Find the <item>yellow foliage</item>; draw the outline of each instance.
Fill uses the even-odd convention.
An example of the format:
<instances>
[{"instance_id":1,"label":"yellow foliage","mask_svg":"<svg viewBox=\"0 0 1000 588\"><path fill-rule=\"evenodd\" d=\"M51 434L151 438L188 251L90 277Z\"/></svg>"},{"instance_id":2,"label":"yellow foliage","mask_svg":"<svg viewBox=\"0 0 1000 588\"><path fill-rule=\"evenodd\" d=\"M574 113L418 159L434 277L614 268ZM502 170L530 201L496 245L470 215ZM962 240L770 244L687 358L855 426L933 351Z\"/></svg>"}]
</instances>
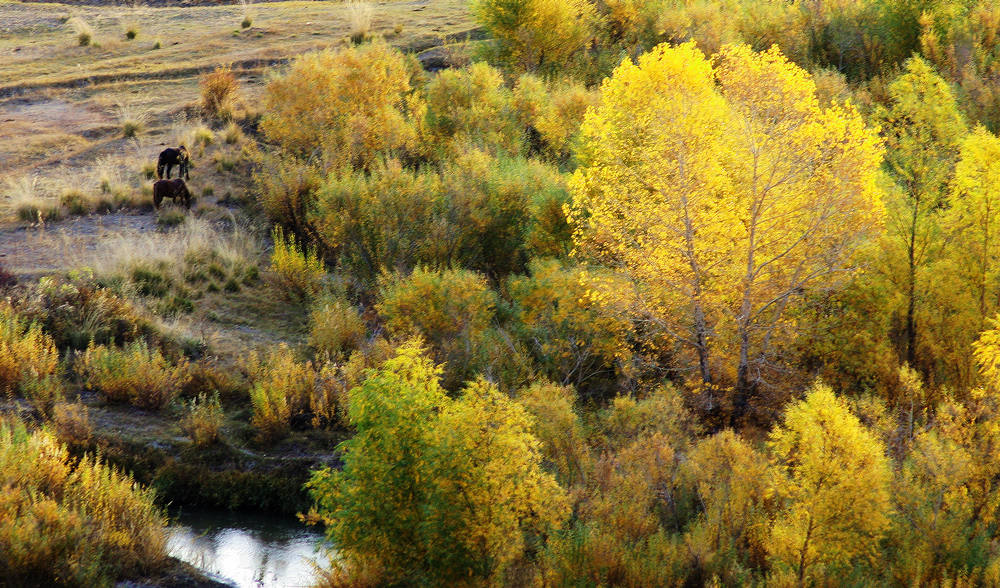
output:
<instances>
[{"instance_id":1,"label":"yellow foliage","mask_svg":"<svg viewBox=\"0 0 1000 588\"><path fill-rule=\"evenodd\" d=\"M184 404L185 413L180 423L181 430L190 437L196 446L207 446L219 440L224 418L217 391L210 396L203 392L193 399Z\"/></svg>"},{"instance_id":2,"label":"yellow foliage","mask_svg":"<svg viewBox=\"0 0 1000 588\"><path fill-rule=\"evenodd\" d=\"M583 483L591 459L581 420L574 410L575 394L573 388L544 383L534 384L518 392L517 399L533 418L532 434L539 440L542 454L549 463L553 465L559 481L566 485L571 485Z\"/></svg>"},{"instance_id":3,"label":"yellow foliage","mask_svg":"<svg viewBox=\"0 0 1000 588\"><path fill-rule=\"evenodd\" d=\"M691 480L704 510L688 535L688 544L696 560L705 562L706 567L720 575L726 584L738 583L733 573L739 569L725 569L727 552L739 545L738 555L743 561L760 560L766 553L765 541L769 530L768 514L774 473L765 455L758 452L736 433L729 429L698 442L683 466L684 477Z\"/></svg>"},{"instance_id":4,"label":"yellow foliage","mask_svg":"<svg viewBox=\"0 0 1000 588\"><path fill-rule=\"evenodd\" d=\"M98 392L105 401L116 403L126 402L145 409L154 410L162 409L171 402L190 378L189 365L186 358L172 364L157 348L150 348L144 341L139 340L120 348L91 344L76 360L76 370L81 376L87 388Z\"/></svg>"},{"instance_id":5,"label":"yellow foliage","mask_svg":"<svg viewBox=\"0 0 1000 588\"><path fill-rule=\"evenodd\" d=\"M801 294L830 282L846 265L855 249L880 223L881 209L875 182L881 155L879 139L850 104L820 108L810 76L774 50L756 54L746 46L727 46L710 62L691 42L677 47L662 45L641 56L636 64L626 59L602 85L600 106L588 111L583 124L578 155L582 163L570 184L575 197L570 211L578 252L596 257L630 277L635 288L611 288L594 279L591 286L597 295L624 301L638 299L642 311L651 313L663 330L695 356L702 381L709 386L723 379L737 383L737 413L744 411L774 343L782 339L786 311L801 300Z\"/></svg>"},{"instance_id":6,"label":"yellow foliage","mask_svg":"<svg viewBox=\"0 0 1000 588\"><path fill-rule=\"evenodd\" d=\"M472 11L476 17L501 43L500 58L518 71L533 71L544 67L564 64L570 57L586 48L591 41L598 17L594 5L588 0L472 0Z\"/></svg>"},{"instance_id":7,"label":"yellow foliage","mask_svg":"<svg viewBox=\"0 0 1000 588\"><path fill-rule=\"evenodd\" d=\"M260 127L268 139L299 155L308 155L319 148L323 150L332 167L351 165L366 167L373 164L379 154L406 148L412 144L415 134L407 114L413 107L411 78L416 70L399 51L380 41L359 47L306 53L297 57L285 75L269 82L264 97L265 114Z\"/></svg>"},{"instance_id":8,"label":"yellow foliage","mask_svg":"<svg viewBox=\"0 0 1000 588\"><path fill-rule=\"evenodd\" d=\"M500 152L519 153L522 138L521 129L517 128L511 112L511 93L505 86L501 73L487 64L479 62L462 69L447 69L438 74L426 87L427 117L427 141L432 149L442 150L441 154L453 157L472 146L494 153Z\"/></svg>"},{"instance_id":9,"label":"yellow foliage","mask_svg":"<svg viewBox=\"0 0 1000 588\"><path fill-rule=\"evenodd\" d=\"M787 408L782 424L772 429L769 442L776 466L785 478L774 486L784 505L773 525L767 546L772 558L795 572L801 585L805 578L811 578L814 570L848 563L856 559L875 558L878 546L889 525L890 503L889 484L891 473L883 444L857 420L844 401L836 397L829 387L817 382L808 392L805 399Z\"/></svg>"},{"instance_id":10,"label":"yellow foliage","mask_svg":"<svg viewBox=\"0 0 1000 588\"><path fill-rule=\"evenodd\" d=\"M250 391L250 397L253 408L252 422L263 441L275 441L287 435L290 430L292 416L308 411L314 394L317 373L311 362L298 362L293 352L286 344L282 343L261 362L256 361L256 357L251 358L251 362L256 364L253 376L253 385Z\"/></svg>"},{"instance_id":11,"label":"yellow foliage","mask_svg":"<svg viewBox=\"0 0 1000 588\"><path fill-rule=\"evenodd\" d=\"M631 375L632 353L629 346L629 338L634 335L633 325L620 309L601 304L589 298L586 285L581 281L582 271L578 268L565 269L555 260L535 260L529 265L532 276L513 278L508 284L508 289L517 306L517 317L524 327L540 362L549 372L550 377L561 383L581 385L605 374L627 377Z\"/></svg>"},{"instance_id":12,"label":"yellow foliage","mask_svg":"<svg viewBox=\"0 0 1000 588\"><path fill-rule=\"evenodd\" d=\"M495 297L484 277L477 273L464 270L452 270L436 271L418 266L408 277L397 274L384 274L379 278L380 300L375 306L391 334L402 337L420 334L437 347L464 334L481 332L488 327L493 315Z\"/></svg>"},{"instance_id":13,"label":"yellow foliage","mask_svg":"<svg viewBox=\"0 0 1000 588\"><path fill-rule=\"evenodd\" d=\"M202 76L200 81L202 109L210 116L225 119L232 119L235 102L238 98L239 84L232 72L230 65L216 67L211 73Z\"/></svg>"},{"instance_id":14,"label":"yellow foliage","mask_svg":"<svg viewBox=\"0 0 1000 588\"><path fill-rule=\"evenodd\" d=\"M15 585L71 585L88 586L111 585L117 580L158 572L168 562L166 551L166 516L155 504L153 491L139 486L131 478L96 458L87 456L78 461L71 459L66 449L50 433L43 431L29 433L21 423L0 420L0 519L0 572L5 582Z\"/></svg>"},{"instance_id":15,"label":"yellow foliage","mask_svg":"<svg viewBox=\"0 0 1000 588\"><path fill-rule=\"evenodd\" d=\"M322 301L310 313L310 325L309 344L316 352L320 356L327 358L335 358L349 353L359 347L364 340L366 331L364 322L360 314L346 299L338 298L332 298Z\"/></svg>"},{"instance_id":16,"label":"yellow foliage","mask_svg":"<svg viewBox=\"0 0 1000 588\"><path fill-rule=\"evenodd\" d=\"M0 304L0 393L10 394L18 393L35 402L39 409L47 413L61 396L62 385L58 378L59 355L52 338L43 332L39 324L29 322L19 316L9 305Z\"/></svg>"},{"instance_id":17,"label":"yellow foliage","mask_svg":"<svg viewBox=\"0 0 1000 588\"><path fill-rule=\"evenodd\" d=\"M314 248L308 246L302 247L296 241L294 234L285 235L280 226L275 226L272 234L274 246L271 258L270 270L282 295L294 298L309 298L318 294L326 274L325 265Z\"/></svg>"}]
</instances>

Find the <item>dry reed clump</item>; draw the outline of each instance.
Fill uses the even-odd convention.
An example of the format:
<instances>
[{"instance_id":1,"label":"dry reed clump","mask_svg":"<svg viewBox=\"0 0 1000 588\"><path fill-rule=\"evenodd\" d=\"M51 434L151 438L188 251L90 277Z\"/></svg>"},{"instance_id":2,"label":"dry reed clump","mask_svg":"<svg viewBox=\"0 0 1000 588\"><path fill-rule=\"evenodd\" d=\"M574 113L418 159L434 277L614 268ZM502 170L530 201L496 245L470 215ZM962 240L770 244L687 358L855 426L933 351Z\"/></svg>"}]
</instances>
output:
<instances>
[{"instance_id":1,"label":"dry reed clump","mask_svg":"<svg viewBox=\"0 0 1000 588\"><path fill-rule=\"evenodd\" d=\"M203 76L200 82L201 94L201 106L207 116L227 121L233 117L235 106L238 100L239 84L229 65L217 67L214 71Z\"/></svg>"},{"instance_id":2,"label":"dry reed clump","mask_svg":"<svg viewBox=\"0 0 1000 588\"><path fill-rule=\"evenodd\" d=\"M93 42L94 32L91 26L79 15L75 15L67 20L67 24L71 27L77 40L78 46L88 46Z\"/></svg>"},{"instance_id":3,"label":"dry reed clump","mask_svg":"<svg viewBox=\"0 0 1000 588\"><path fill-rule=\"evenodd\" d=\"M158 572L168 561L166 550L166 515L156 506L154 491L140 486L130 477L94 456L86 456L78 461L72 459L65 447L48 431L29 432L21 421L0 419L0 498L0 549L4 582L13 585L72 585L87 586L112 585L116 580Z\"/></svg>"},{"instance_id":4,"label":"dry reed clump","mask_svg":"<svg viewBox=\"0 0 1000 588\"><path fill-rule=\"evenodd\" d=\"M103 240L97 248L83 252L65 251L77 267L91 267L96 275L108 278L115 276L127 277L137 267L164 266L170 280L185 281L201 268L208 274L239 275L255 274L261 247L259 239L251 228L230 219L231 229L200 218L188 216L182 224L167 233L131 232L114 234Z\"/></svg>"},{"instance_id":5,"label":"dry reed clump","mask_svg":"<svg viewBox=\"0 0 1000 588\"><path fill-rule=\"evenodd\" d=\"M251 0L239 0L238 4L241 8L243 17L241 23L241 28L246 29L251 27L254 19L254 13Z\"/></svg>"},{"instance_id":6,"label":"dry reed clump","mask_svg":"<svg viewBox=\"0 0 1000 588\"><path fill-rule=\"evenodd\" d=\"M347 3L347 18L349 26L351 40L355 43L361 43L371 34L374 11L374 7L368 2L353 0Z\"/></svg>"},{"instance_id":7,"label":"dry reed clump","mask_svg":"<svg viewBox=\"0 0 1000 588\"><path fill-rule=\"evenodd\" d=\"M4 196L4 208L11 212L21 221L28 223L42 223L57 220L63 215L58 201L45 195L40 179L36 176L24 176L19 178L8 180Z\"/></svg>"},{"instance_id":8,"label":"dry reed clump","mask_svg":"<svg viewBox=\"0 0 1000 588\"><path fill-rule=\"evenodd\" d=\"M187 361L182 359L175 364L167 360L159 350L148 346L145 341L140 340L119 348L91 344L84 353L77 358L76 368L87 388L98 392L105 401L113 403L127 403L149 410L160 410L173 400L189 378Z\"/></svg>"},{"instance_id":9,"label":"dry reed clump","mask_svg":"<svg viewBox=\"0 0 1000 588\"><path fill-rule=\"evenodd\" d=\"M151 115L151 111L149 107L143 105L136 101L120 99L115 104L113 113L115 118L121 127L123 137L127 138L131 138L135 137L144 130Z\"/></svg>"},{"instance_id":10,"label":"dry reed clump","mask_svg":"<svg viewBox=\"0 0 1000 588\"><path fill-rule=\"evenodd\" d=\"M203 392L193 399L184 403L184 415L180 423L181 430L190 437L196 446L201 447L207 446L215 443L220 439L222 426L224 422L224 415L217 391L209 396Z\"/></svg>"}]
</instances>

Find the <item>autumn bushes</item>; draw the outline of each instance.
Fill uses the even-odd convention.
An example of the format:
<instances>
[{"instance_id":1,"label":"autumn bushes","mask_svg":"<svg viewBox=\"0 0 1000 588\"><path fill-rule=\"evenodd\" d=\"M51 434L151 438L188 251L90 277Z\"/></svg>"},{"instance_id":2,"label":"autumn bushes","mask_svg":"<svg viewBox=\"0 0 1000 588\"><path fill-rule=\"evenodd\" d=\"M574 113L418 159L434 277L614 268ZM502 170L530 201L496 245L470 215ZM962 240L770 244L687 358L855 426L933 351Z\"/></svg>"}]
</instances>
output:
<instances>
[{"instance_id":1,"label":"autumn bushes","mask_svg":"<svg viewBox=\"0 0 1000 588\"><path fill-rule=\"evenodd\" d=\"M0 580L13 585L45 584L50 585L98 586L109 585L123 578L133 578L159 571L166 563L166 517L154 503L154 492L139 486L128 476L96 457L87 456L75 461L51 433L44 431L29 432L22 423L3 419L0 423L0 483L4 490L0 499Z\"/></svg>"}]
</instances>

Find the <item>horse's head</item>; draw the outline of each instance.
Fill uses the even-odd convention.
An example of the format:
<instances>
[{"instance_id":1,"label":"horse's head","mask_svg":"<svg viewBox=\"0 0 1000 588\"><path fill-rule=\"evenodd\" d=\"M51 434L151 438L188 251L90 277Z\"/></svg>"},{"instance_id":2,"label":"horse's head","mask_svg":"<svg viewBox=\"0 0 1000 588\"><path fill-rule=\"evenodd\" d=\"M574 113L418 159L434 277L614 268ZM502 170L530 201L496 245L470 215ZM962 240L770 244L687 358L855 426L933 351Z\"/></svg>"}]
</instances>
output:
<instances>
[{"instance_id":1,"label":"horse's head","mask_svg":"<svg viewBox=\"0 0 1000 588\"><path fill-rule=\"evenodd\" d=\"M189 163L190 159L189 153L184 145L180 145L178 149L178 159L180 163L185 164Z\"/></svg>"}]
</instances>

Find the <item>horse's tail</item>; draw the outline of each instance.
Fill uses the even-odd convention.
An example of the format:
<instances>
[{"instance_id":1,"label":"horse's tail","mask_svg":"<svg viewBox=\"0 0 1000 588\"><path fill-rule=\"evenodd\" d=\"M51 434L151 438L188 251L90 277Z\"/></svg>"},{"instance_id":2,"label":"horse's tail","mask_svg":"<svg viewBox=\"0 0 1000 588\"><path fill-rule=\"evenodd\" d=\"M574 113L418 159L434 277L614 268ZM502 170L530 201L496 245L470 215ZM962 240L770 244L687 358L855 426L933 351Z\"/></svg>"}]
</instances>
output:
<instances>
[{"instance_id":1,"label":"horse's tail","mask_svg":"<svg viewBox=\"0 0 1000 588\"><path fill-rule=\"evenodd\" d=\"M158 161L156 168L156 176L158 180L163 179L164 166L164 162L161 160L162 161Z\"/></svg>"}]
</instances>

